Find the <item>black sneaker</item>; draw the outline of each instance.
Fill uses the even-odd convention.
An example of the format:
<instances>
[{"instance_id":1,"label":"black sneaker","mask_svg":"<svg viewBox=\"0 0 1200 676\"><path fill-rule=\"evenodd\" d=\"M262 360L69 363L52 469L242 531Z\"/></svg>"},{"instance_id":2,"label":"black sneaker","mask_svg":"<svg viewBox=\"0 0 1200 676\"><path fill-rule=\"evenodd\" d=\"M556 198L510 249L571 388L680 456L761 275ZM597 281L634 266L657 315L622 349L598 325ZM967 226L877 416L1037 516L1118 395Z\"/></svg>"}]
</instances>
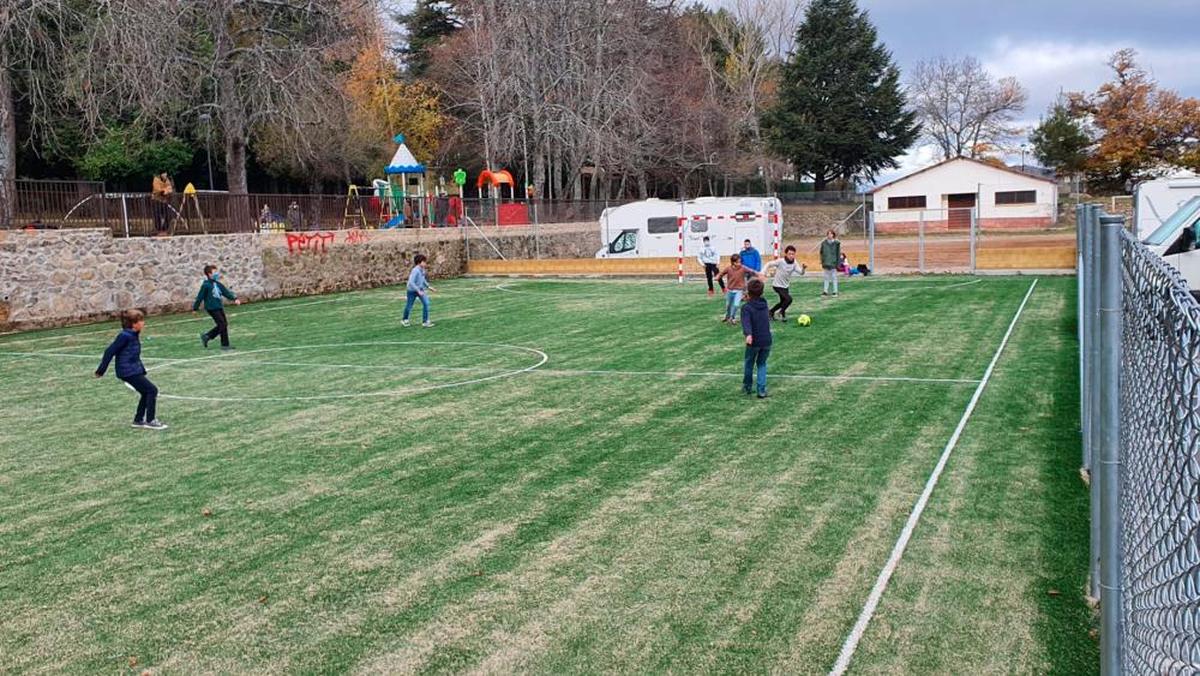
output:
<instances>
[{"instance_id":1,"label":"black sneaker","mask_svg":"<svg viewBox=\"0 0 1200 676\"><path fill-rule=\"evenodd\" d=\"M201 332L200 337L201 342L203 347L206 349L210 340L208 336L207 332Z\"/></svg>"},{"instance_id":2,"label":"black sneaker","mask_svg":"<svg viewBox=\"0 0 1200 676\"><path fill-rule=\"evenodd\" d=\"M752 390L744 388L743 389L743 393L744 395L748 395L752 394Z\"/></svg>"},{"instance_id":3,"label":"black sneaker","mask_svg":"<svg viewBox=\"0 0 1200 676\"><path fill-rule=\"evenodd\" d=\"M136 420L132 422L131 427L134 428L144 428L146 424L144 421L143 421Z\"/></svg>"},{"instance_id":4,"label":"black sneaker","mask_svg":"<svg viewBox=\"0 0 1200 676\"><path fill-rule=\"evenodd\" d=\"M150 421L143 424L142 429L157 430L165 430L169 427L166 424L156 419Z\"/></svg>"},{"instance_id":5,"label":"black sneaker","mask_svg":"<svg viewBox=\"0 0 1200 676\"><path fill-rule=\"evenodd\" d=\"M222 346L221 349L223 351L232 351L236 350L236 348L232 346Z\"/></svg>"}]
</instances>

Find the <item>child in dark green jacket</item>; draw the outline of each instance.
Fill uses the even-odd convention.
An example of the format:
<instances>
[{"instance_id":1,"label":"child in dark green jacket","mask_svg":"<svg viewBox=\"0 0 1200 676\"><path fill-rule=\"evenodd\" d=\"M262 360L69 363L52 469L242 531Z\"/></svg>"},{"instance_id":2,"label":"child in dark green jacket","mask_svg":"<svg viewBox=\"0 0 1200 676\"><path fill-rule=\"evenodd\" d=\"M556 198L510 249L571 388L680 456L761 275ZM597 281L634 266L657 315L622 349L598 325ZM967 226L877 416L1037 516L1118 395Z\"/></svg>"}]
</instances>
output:
<instances>
[{"instance_id":1,"label":"child in dark green jacket","mask_svg":"<svg viewBox=\"0 0 1200 676\"><path fill-rule=\"evenodd\" d=\"M202 303L208 313L213 319L215 323L215 327L209 331L200 333L201 345L206 348L211 340L220 336L222 350L231 350L228 334L228 322L224 311L223 298L233 300L236 306L242 303L236 298L235 294L220 282L220 273L215 265L205 265L204 270L205 279L193 304L193 312L197 311Z\"/></svg>"}]
</instances>

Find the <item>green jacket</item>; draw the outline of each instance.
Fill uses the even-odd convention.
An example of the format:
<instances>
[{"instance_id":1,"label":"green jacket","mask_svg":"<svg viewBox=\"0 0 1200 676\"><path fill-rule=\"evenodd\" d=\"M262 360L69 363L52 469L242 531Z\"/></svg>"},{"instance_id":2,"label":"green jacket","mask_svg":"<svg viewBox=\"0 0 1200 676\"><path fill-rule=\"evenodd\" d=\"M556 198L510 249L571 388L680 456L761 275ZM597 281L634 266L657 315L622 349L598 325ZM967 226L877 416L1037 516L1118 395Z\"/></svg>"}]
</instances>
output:
<instances>
[{"instance_id":1,"label":"green jacket","mask_svg":"<svg viewBox=\"0 0 1200 676\"><path fill-rule=\"evenodd\" d=\"M840 248L841 244L839 240L835 239L834 240L824 239L821 244L820 249L820 253L821 265L823 269L836 269L840 262L841 250Z\"/></svg>"},{"instance_id":2,"label":"green jacket","mask_svg":"<svg viewBox=\"0 0 1200 676\"><path fill-rule=\"evenodd\" d=\"M230 300L235 300L236 296L226 287L218 281L206 278L201 287L193 305L193 311L197 310L203 302L206 311L223 310L223 303L222 296Z\"/></svg>"}]
</instances>

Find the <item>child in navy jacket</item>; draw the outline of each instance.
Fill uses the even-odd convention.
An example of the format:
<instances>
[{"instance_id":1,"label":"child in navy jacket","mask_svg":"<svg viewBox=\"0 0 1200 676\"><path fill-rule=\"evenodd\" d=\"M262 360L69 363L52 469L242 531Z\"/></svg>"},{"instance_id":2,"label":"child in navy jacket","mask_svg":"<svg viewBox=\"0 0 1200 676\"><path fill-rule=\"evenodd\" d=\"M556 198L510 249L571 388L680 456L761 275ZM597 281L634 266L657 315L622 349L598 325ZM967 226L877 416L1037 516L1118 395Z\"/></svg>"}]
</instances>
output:
<instances>
[{"instance_id":1,"label":"child in navy jacket","mask_svg":"<svg viewBox=\"0 0 1200 676\"><path fill-rule=\"evenodd\" d=\"M140 358L141 348L139 335L145 324L144 314L138 310L126 310L121 317L123 329L105 351L101 362L95 373L95 377L100 378L105 374L111 361L116 360L115 373L117 377L138 392L140 397L132 427L140 429L163 430L168 427L156 418L156 401L158 390L146 377L147 372Z\"/></svg>"},{"instance_id":2,"label":"child in navy jacket","mask_svg":"<svg viewBox=\"0 0 1200 676\"><path fill-rule=\"evenodd\" d=\"M771 349L773 338L770 326L771 321L767 303L763 298L764 284L760 278L751 279L747 286L749 301L742 307L742 322L745 341L743 392L750 395L752 385L756 386L758 399L767 398L767 360Z\"/></svg>"}]
</instances>

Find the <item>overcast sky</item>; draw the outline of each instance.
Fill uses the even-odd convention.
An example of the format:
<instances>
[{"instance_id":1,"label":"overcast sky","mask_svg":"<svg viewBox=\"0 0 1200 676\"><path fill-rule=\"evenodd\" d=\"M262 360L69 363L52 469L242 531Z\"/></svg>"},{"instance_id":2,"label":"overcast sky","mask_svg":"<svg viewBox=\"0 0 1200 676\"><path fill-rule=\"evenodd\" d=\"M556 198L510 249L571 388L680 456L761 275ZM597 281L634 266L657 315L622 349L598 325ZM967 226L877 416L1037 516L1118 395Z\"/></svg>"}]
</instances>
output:
<instances>
[{"instance_id":1,"label":"overcast sky","mask_svg":"<svg viewBox=\"0 0 1200 676\"><path fill-rule=\"evenodd\" d=\"M860 6L868 10L883 42L891 49L902 70L907 72L915 61L938 55L974 55L995 77L1015 76L1030 93L1024 124L1032 126L1061 91L1092 91L1110 76L1105 61L1116 50L1130 46L1139 52L1139 60L1163 87L1173 89L1185 95L1200 97L1200 0L859 0ZM902 173L933 163L932 148L914 148L903 160ZM714 7L729 0L705 0Z\"/></svg>"},{"instance_id":2,"label":"overcast sky","mask_svg":"<svg viewBox=\"0 0 1200 676\"><path fill-rule=\"evenodd\" d=\"M1139 51L1140 61L1162 85L1189 96L1200 96L1200 0L895 0L859 0L861 6L868 10L884 41L905 71L917 60L939 55L957 56L968 54L978 57L995 77L1014 76L1029 90L1026 124L1033 124L1061 90L1092 91L1110 76L1105 61L1114 51L1129 46ZM916 149L904 159L904 171L931 163L932 149Z\"/></svg>"}]
</instances>

